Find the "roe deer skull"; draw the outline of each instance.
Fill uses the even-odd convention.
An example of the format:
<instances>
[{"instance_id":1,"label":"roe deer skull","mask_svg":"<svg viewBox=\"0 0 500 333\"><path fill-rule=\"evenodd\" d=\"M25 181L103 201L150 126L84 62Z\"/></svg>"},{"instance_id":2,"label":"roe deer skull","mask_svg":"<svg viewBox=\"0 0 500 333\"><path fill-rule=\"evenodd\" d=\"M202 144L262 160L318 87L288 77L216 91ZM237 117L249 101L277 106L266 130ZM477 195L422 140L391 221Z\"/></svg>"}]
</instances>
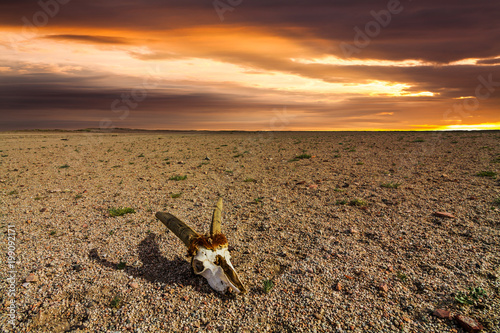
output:
<instances>
[{"instance_id":1,"label":"roe deer skull","mask_svg":"<svg viewBox=\"0 0 500 333\"><path fill-rule=\"evenodd\" d=\"M194 273L198 275L202 275L213 289L220 292L225 292L246 293L246 289L242 284L230 260L230 255L228 249L228 243L226 237L221 231L222 198L219 198L213 214L209 235L200 235L187 225L172 214L161 212L156 212L156 217L186 245L189 253L192 257L191 263Z\"/></svg>"}]
</instances>

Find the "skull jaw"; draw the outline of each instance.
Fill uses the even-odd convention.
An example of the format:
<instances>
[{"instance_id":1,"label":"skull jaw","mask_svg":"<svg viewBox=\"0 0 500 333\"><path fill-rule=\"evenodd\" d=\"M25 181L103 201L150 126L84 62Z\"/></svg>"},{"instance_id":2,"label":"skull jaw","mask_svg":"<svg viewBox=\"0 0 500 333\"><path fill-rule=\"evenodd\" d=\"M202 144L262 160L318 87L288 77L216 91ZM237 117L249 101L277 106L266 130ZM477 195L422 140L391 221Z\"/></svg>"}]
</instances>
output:
<instances>
[{"instance_id":1,"label":"skull jaw","mask_svg":"<svg viewBox=\"0 0 500 333\"><path fill-rule=\"evenodd\" d=\"M232 291L238 294L247 292L240 281L230 261L230 255L226 246L215 250L207 249L203 247L199 247L197 253L192 259L192 264L195 274L202 275L213 289L219 292L223 292Z\"/></svg>"}]
</instances>

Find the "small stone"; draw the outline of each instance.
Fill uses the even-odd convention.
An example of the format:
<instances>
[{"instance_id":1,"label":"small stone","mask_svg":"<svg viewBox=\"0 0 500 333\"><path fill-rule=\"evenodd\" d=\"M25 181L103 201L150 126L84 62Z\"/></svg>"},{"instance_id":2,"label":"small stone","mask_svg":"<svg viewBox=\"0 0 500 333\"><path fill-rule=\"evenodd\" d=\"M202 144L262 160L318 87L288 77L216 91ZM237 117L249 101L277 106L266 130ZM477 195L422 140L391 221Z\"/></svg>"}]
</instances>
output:
<instances>
[{"instance_id":1,"label":"small stone","mask_svg":"<svg viewBox=\"0 0 500 333\"><path fill-rule=\"evenodd\" d=\"M37 282L39 281L38 276L34 275L36 274L31 273L26 277L25 281L28 282L32 283L33 282Z\"/></svg>"},{"instance_id":2,"label":"small stone","mask_svg":"<svg viewBox=\"0 0 500 333\"><path fill-rule=\"evenodd\" d=\"M128 285L132 288L135 289L139 288L139 284L136 282L132 282Z\"/></svg>"},{"instance_id":3,"label":"small stone","mask_svg":"<svg viewBox=\"0 0 500 333\"><path fill-rule=\"evenodd\" d=\"M380 290L384 292L388 292L389 288L387 284L385 283L383 283L378 286L379 290Z\"/></svg>"},{"instance_id":4,"label":"small stone","mask_svg":"<svg viewBox=\"0 0 500 333\"><path fill-rule=\"evenodd\" d=\"M438 217L449 218L456 218L455 216L449 213L445 212L435 212L434 215Z\"/></svg>"},{"instance_id":5,"label":"small stone","mask_svg":"<svg viewBox=\"0 0 500 333\"><path fill-rule=\"evenodd\" d=\"M449 319L451 318L450 313L451 315L450 311L443 309L438 309L434 311L433 314L435 316L442 319Z\"/></svg>"},{"instance_id":6,"label":"small stone","mask_svg":"<svg viewBox=\"0 0 500 333\"><path fill-rule=\"evenodd\" d=\"M42 208L38 211L43 212L47 211L47 208L43 207L45 208Z\"/></svg>"},{"instance_id":7,"label":"small stone","mask_svg":"<svg viewBox=\"0 0 500 333\"><path fill-rule=\"evenodd\" d=\"M394 269L392 265L388 265L387 268L388 271L393 272Z\"/></svg>"},{"instance_id":8,"label":"small stone","mask_svg":"<svg viewBox=\"0 0 500 333\"><path fill-rule=\"evenodd\" d=\"M209 161L211 159L207 156L203 159Z\"/></svg>"},{"instance_id":9,"label":"small stone","mask_svg":"<svg viewBox=\"0 0 500 333\"><path fill-rule=\"evenodd\" d=\"M474 319L460 314L456 316L455 317L455 318L458 322L467 332L471 333L475 333L479 332L485 328L478 322Z\"/></svg>"},{"instance_id":10,"label":"small stone","mask_svg":"<svg viewBox=\"0 0 500 333\"><path fill-rule=\"evenodd\" d=\"M314 189L318 187L318 185L314 184L312 184L308 186L310 189Z\"/></svg>"},{"instance_id":11,"label":"small stone","mask_svg":"<svg viewBox=\"0 0 500 333\"><path fill-rule=\"evenodd\" d=\"M341 282L337 282L334 288L335 288L336 291L340 291L342 290L342 286Z\"/></svg>"},{"instance_id":12,"label":"small stone","mask_svg":"<svg viewBox=\"0 0 500 333\"><path fill-rule=\"evenodd\" d=\"M314 317L319 320L322 320L323 318L323 314L321 313L314 313Z\"/></svg>"}]
</instances>

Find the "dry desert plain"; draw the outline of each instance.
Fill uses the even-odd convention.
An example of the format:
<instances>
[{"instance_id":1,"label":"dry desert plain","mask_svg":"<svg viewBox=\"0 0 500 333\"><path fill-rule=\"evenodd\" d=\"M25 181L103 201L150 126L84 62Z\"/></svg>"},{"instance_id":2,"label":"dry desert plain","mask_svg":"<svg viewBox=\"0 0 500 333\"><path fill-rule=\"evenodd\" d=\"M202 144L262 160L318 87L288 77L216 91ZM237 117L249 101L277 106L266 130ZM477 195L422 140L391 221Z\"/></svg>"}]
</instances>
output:
<instances>
[{"instance_id":1,"label":"dry desert plain","mask_svg":"<svg viewBox=\"0 0 500 333\"><path fill-rule=\"evenodd\" d=\"M500 132L125 132L100 133L90 130L69 132L32 131L0 133L0 164L1 278L0 331L5 332L403 332L465 332L456 316L461 313L483 325L483 332L500 332ZM192 273L185 246L154 217L157 211L171 212L200 232L206 232L218 197L224 198L223 229L229 241L233 263L248 291L245 295L221 295L211 289L203 278ZM15 232L14 274L7 261L8 239ZM113 217L116 208L131 208L135 212ZM16 316L15 325L9 322L11 310Z\"/></svg>"}]
</instances>

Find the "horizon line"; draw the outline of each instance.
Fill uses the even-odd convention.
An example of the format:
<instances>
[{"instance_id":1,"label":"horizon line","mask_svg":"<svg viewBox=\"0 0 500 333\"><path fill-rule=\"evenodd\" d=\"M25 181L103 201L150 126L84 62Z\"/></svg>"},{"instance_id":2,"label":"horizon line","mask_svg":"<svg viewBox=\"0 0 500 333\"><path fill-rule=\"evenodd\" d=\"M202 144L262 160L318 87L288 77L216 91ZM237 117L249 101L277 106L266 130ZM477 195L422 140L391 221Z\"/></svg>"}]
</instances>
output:
<instances>
[{"instance_id":1,"label":"horizon line","mask_svg":"<svg viewBox=\"0 0 500 333\"><path fill-rule=\"evenodd\" d=\"M24 129L0 130L0 133L19 132L81 132L104 133L102 134L117 132L199 132L240 132L244 133L265 132L281 132L285 133L292 132L469 132L500 131L500 128L480 128L476 129L472 128L456 129L355 129L351 130L347 129L339 130L253 130L231 129L222 129L218 130L210 129L156 129L128 128L118 127L111 129L89 128L68 129L52 128L48 129L32 128Z\"/></svg>"}]
</instances>

